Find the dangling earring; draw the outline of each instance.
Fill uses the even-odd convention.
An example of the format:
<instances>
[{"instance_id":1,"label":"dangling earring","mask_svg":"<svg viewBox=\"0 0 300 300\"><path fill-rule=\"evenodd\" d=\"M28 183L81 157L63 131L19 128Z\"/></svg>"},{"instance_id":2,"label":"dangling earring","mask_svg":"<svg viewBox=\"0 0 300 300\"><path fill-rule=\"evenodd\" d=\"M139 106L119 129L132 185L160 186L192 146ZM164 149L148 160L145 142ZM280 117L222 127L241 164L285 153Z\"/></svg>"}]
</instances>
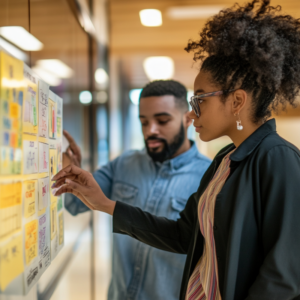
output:
<instances>
[{"instance_id":1,"label":"dangling earring","mask_svg":"<svg viewBox=\"0 0 300 300\"><path fill-rule=\"evenodd\" d=\"M237 125L237 130L241 131L242 129L243 131L243 125L242 127L241 120L239 114L237 114L238 115L238 120L236 121ZM236 116L236 113L235 115L233 116Z\"/></svg>"}]
</instances>

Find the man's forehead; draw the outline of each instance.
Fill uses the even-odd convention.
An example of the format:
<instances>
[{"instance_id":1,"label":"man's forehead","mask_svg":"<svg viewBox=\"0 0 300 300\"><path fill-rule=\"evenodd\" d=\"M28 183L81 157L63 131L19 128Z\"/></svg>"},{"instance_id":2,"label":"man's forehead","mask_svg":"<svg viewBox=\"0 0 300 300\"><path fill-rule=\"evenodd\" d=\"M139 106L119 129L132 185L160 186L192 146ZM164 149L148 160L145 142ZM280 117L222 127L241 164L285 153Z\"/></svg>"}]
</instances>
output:
<instances>
[{"instance_id":1,"label":"man's forehead","mask_svg":"<svg viewBox=\"0 0 300 300\"><path fill-rule=\"evenodd\" d=\"M154 96L142 98L140 100L139 109L140 111L140 115L155 115L157 114L166 112L170 114L170 115L174 114L176 110L179 110L176 106L176 100L174 96L172 95L165 95L163 96Z\"/></svg>"}]
</instances>

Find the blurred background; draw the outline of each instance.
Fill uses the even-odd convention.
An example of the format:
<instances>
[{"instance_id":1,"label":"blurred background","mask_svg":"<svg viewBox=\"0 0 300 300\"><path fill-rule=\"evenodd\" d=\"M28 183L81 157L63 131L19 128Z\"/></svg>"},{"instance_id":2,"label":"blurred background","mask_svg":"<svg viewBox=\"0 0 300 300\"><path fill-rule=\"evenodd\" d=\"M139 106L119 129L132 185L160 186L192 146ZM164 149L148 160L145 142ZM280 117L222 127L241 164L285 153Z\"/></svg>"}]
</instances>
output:
<instances>
[{"instance_id":1,"label":"blurred background","mask_svg":"<svg viewBox=\"0 0 300 300\"><path fill-rule=\"evenodd\" d=\"M199 68L198 63L193 63L192 54L188 54L183 50L189 39L197 39L199 32L209 17L217 13L223 8L233 5L235 1L225 0L71 0L0 0L0 48L23 61L51 86L51 90L64 99L63 128L68 130L82 149L84 169L94 170L128 149L140 149L145 147L138 118L138 101L141 88L151 80L172 78L181 82L187 87L189 96L193 94L193 82ZM27 297L13 297L0 295L0 299L8 300L25 299L36 300L85 299L98 300L106 298L110 277L111 245L111 218L101 213L87 213L74 217L65 212L65 247L51 266ZM280 111L276 117L279 134L300 148L300 108L294 109L289 108L284 112ZM207 143L202 143L191 128L189 134L197 143L200 152L212 158L230 140L223 138ZM282 5L284 12L300 19L300 0L273 0L272 5Z\"/></svg>"}]
</instances>

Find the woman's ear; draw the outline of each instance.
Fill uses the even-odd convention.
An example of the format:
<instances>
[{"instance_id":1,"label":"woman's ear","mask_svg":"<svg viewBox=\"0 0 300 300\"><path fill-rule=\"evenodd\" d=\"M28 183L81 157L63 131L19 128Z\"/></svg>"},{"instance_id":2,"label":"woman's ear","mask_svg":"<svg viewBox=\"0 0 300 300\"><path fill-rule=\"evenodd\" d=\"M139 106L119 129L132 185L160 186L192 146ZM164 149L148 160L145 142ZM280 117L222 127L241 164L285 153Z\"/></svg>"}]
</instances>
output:
<instances>
[{"instance_id":1,"label":"woman's ear","mask_svg":"<svg viewBox=\"0 0 300 300\"><path fill-rule=\"evenodd\" d=\"M238 114L245 106L248 100L248 95L244 90L240 89L239 89L234 92L233 91L232 109L232 113L234 114Z\"/></svg>"}]
</instances>

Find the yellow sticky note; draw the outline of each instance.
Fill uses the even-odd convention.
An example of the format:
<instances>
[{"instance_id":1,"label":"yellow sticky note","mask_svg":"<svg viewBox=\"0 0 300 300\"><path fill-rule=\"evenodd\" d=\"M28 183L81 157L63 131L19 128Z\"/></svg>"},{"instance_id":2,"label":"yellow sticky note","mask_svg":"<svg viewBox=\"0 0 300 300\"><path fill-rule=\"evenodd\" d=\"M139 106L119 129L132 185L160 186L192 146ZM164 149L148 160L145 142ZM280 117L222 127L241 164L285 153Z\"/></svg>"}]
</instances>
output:
<instances>
[{"instance_id":1,"label":"yellow sticky note","mask_svg":"<svg viewBox=\"0 0 300 300\"><path fill-rule=\"evenodd\" d=\"M24 270L22 239L22 235L18 235L6 244L0 247L0 288L2 291L5 290L9 283L22 273Z\"/></svg>"},{"instance_id":2,"label":"yellow sticky note","mask_svg":"<svg viewBox=\"0 0 300 300\"><path fill-rule=\"evenodd\" d=\"M26 219L34 214L35 214L36 210L37 189L37 180L31 180L29 181L25 181L24 184L24 195L25 199L24 204L24 213Z\"/></svg>"},{"instance_id":3,"label":"yellow sticky note","mask_svg":"<svg viewBox=\"0 0 300 300\"><path fill-rule=\"evenodd\" d=\"M25 251L26 263L27 265L37 256L38 252L38 242L37 244L38 238L38 220L34 220L25 225Z\"/></svg>"},{"instance_id":4,"label":"yellow sticky note","mask_svg":"<svg viewBox=\"0 0 300 300\"><path fill-rule=\"evenodd\" d=\"M21 229L22 223L22 182L15 182L14 183L4 184L0 184L0 240L5 239Z\"/></svg>"},{"instance_id":5,"label":"yellow sticky note","mask_svg":"<svg viewBox=\"0 0 300 300\"><path fill-rule=\"evenodd\" d=\"M64 240L64 226L63 211L59 214L58 223L59 221L59 245L63 244Z\"/></svg>"},{"instance_id":6,"label":"yellow sticky note","mask_svg":"<svg viewBox=\"0 0 300 300\"><path fill-rule=\"evenodd\" d=\"M50 228L51 226L50 232L51 230L51 240L53 240L56 235L57 231L57 206L56 202L55 202L51 204L51 215L50 220L51 224Z\"/></svg>"},{"instance_id":7,"label":"yellow sticky note","mask_svg":"<svg viewBox=\"0 0 300 300\"><path fill-rule=\"evenodd\" d=\"M15 119L17 119L19 116L19 105L16 103L10 103L10 118Z\"/></svg>"}]
</instances>

